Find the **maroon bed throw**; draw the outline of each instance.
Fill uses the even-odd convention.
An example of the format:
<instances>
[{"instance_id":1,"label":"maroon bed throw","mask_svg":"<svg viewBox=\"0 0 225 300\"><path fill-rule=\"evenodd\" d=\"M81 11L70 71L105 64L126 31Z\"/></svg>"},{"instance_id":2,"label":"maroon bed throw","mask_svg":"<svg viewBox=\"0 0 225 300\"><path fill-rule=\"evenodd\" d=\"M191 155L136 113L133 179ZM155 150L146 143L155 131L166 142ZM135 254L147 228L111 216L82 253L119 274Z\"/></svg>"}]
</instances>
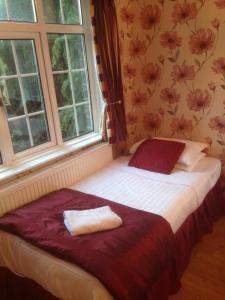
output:
<instances>
[{"instance_id":1,"label":"maroon bed throw","mask_svg":"<svg viewBox=\"0 0 225 300\"><path fill-rule=\"evenodd\" d=\"M34 202L16 210L6 215L0 219L0 229L4 230L16 235L40 248L49 252L57 257L76 264L97 277L114 297L116 299L126 300L149 299L148 292L163 270L169 267L171 270L171 275L174 279L174 286L170 288L176 290L179 285L179 281L176 268L175 238L170 226L163 218L157 215L131 208L91 195L68 189L64 189L49 194ZM80 210L100 207L105 205L109 205L113 211L121 217L123 221L123 225L117 229L73 237L69 234L63 223L63 211L75 209Z\"/></svg>"}]
</instances>

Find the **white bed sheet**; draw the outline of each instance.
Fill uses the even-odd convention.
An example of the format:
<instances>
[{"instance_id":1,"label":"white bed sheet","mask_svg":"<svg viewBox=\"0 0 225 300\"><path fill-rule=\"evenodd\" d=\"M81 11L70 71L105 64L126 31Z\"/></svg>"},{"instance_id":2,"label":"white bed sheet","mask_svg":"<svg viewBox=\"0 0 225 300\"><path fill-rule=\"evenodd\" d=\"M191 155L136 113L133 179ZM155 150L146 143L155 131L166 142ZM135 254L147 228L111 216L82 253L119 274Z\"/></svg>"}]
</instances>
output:
<instances>
[{"instance_id":1,"label":"white bed sheet","mask_svg":"<svg viewBox=\"0 0 225 300\"><path fill-rule=\"evenodd\" d=\"M78 190L103 197L108 199L140 209L153 212L161 215L168 220L174 232L176 231L190 213L197 209L210 189L214 186L218 179L221 171L221 164L219 160L212 158L204 158L195 171L191 173L176 169L169 175L165 175L146 171L126 166L130 157L123 157L113 162L107 167L99 171L95 174L80 182L71 187ZM93 276L75 265L56 258L42 250L35 247L19 238L0 230L0 266L5 266L18 275L26 277L34 280L57 297L66 300L112 300L111 296L101 283Z\"/></svg>"},{"instance_id":2,"label":"white bed sheet","mask_svg":"<svg viewBox=\"0 0 225 300\"><path fill-rule=\"evenodd\" d=\"M128 166L129 157L121 157L113 162L107 167L101 170L69 188L92 194L132 207L161 215L169 222L174 232L180 227L188 215L198 208L208 192L215 184L220 176L221 168L221 162L217 159L208 157L201 160L198 166L194 172L188 172L176 169L169 175L151 172Z\"/></svg>"}]
</instances>

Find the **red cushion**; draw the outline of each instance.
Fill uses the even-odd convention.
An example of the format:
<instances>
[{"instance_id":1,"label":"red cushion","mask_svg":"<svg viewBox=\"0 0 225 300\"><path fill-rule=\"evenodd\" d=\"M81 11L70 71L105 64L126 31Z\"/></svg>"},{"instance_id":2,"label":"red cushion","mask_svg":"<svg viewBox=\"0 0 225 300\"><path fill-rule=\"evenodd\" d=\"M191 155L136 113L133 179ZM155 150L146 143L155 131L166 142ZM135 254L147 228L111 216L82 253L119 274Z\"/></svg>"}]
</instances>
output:
<instances>
[{"instance_id":1,"label":"red cushion","mask_svg":"<svg viewBox=\"0 0 225 300\"><path fill-rule=\"evenodd\" d=\"M150 171L162 173L166 174L170 174L174 166L185 147L185 144L180 142L164 140L156 139L148 139L140 145L131 159L129 165L137 168L144 169Z\"/></svg>"}]
</instances>

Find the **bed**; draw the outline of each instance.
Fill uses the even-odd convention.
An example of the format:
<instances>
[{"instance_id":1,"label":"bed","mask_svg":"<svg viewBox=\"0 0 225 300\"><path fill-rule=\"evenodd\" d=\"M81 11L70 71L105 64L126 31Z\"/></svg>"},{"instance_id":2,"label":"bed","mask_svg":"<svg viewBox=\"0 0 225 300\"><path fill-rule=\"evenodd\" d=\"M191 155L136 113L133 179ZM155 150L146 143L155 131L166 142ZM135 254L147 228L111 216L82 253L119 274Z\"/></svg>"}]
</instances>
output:
<instances>
[{"instance_id":1,"label":"bed","mask_svg":"<svg viewBox=\"0 0 225 300\"><path fill-rule=\"evenodd\" d=\"M168 221L177 239L177 246L178 250L177 259L181 275L188 262L192 245L205 233L211 230L212 223L223 211L223 203L220 197L219 187L217 183L221 172L221 164L218 159L207 157L201 160L194 172L186 172L175 168L172 173L168 175L142 170L128 166L129 156L119 158L103 169L70 187L72 189L91 194L135 208L160 215ZM0 266L8 269L20 277L25 277L33 280L45 290L54 295L46 294L39 299L71 299L88 300L113 299L110 294L98 279L76 265L61 260L9 233L0 230ZM153 299L159 300L161 298L155 298L162 282L157 281L152 290ZM167 298L163 294L161 299ZM164 274L165 278L170 275Z\"/></svg>"}]
</instances>

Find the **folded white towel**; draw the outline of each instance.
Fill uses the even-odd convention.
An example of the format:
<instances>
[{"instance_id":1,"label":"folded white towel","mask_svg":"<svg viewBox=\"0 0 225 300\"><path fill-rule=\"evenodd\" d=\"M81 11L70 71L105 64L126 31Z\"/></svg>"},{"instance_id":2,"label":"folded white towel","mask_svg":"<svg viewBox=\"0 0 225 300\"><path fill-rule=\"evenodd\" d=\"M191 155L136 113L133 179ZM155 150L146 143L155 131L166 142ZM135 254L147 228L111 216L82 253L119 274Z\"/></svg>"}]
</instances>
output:
<instances>
[{"instance_id":1,"label":"folded white towel","mask_svg":"<svg viewBox=\"0 0 225 300\"><path fill-rule=\"evenodd\" d=\"M104 206L98 208L79 211L73 210L64 211L64 223L71 235L79 235L91 233L99 231L107 230L116 228L121 226L122 222L121 218L117 214L113 212L109 206Z\"/></svg>"}]
</instances>

